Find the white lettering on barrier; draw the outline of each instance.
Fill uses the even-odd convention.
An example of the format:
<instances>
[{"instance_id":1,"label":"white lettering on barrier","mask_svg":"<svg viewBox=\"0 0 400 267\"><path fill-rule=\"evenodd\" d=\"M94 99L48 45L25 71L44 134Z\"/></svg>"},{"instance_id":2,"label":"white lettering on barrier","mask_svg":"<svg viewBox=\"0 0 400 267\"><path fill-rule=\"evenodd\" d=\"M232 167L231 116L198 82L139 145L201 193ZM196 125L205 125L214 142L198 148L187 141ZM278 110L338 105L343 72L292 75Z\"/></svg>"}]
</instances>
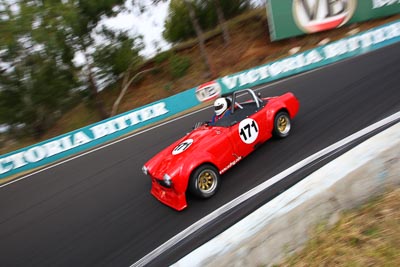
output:
<instances>
[{"instance_id":1,"label":"white lettering on barrier","mask_svg":"<svg viewBox=\"0 0 400 267\"><path fill-rule=\"evenodd\" d=\"M138 111L134 111L136 112L129 113L123 117L130 121L130 125L135 125L139 123L140 123L139 117L138 115Z\"/></svg>"},{"instance_id":2,"label":"white lettering on barrier","mask_svg":"<svg viewBox=\"0 0 400 267\"><path fill-rule=\"evenodd\" d=\"M125 129L129 126L127 123L125 118L123 117L119 117L113 120L112 121L112 122L115 126L116 131L119 131Z\"/></svg>"},{"instance_id":3,"label":"white lettering on barrier","mask_svg":"<svg viewBox=\"0 0 400 267\"><path fill-rule=\"evenodd\" d=\"M127 123L126 118L127 117L123 116L107 122L94 126L90 128L94 137L94 139L98 139L110 134L114 133L127 128L129 126Z\"/></svg>"},{"instance_id":4,"label":"white lettering on barrier","mask_svg":"<svg viewBox=\"0 0 400 267\"><path fill-rule=\"evenodd\" d=\"M387 39L385 34L384 31L376 30L375 29L372 33L374 42L375 44L383 42Z\"/></svg>"},{"instance_id":5,"label":"white lettering on barrier","mask_svg":"<svg viewBox=\"0 0 400 267\"><path fill-rule=\"evenodd\" d=\"M21 152L9 156L5 158L0 159L0 174L2 174L12 170L14 168L19 168L26 165L28 163L24 160L23 155L23 153Z\"/></svg>"},{"instance_id":6,"label":"white lettering on barrier","mask_svg":"<svg viewBox=\"0 0 400 267\"><path fill-rule=\"evenodd\" d=\"M229 90L239 87L245 86L267 78L276 76L320 62L324 60L334 58L356 50L369 47L400 36L400 22L378 29L327 45L322 49L323 55L315 49L301 54L297 55L266 65L244 72L235 75L222 77L221 81L225 86Z\"/></svg>"},{"instance_id":7,"label":"white lettering on barrier","mask_svg":"<svg viewBox=\"0 0 400 267\"><path fill-rule=\"evenodd\" d=\"M360 45L357 37L353 37L355 38L350 38L348 41L348 51L351 52L352 52L360 48Z\"/></svg>"},{"instance_id":8,"label":"white lettering on barrier","mask_svg":"<svg viewBox=\"0 0 400 267\"><path fill-rule=\"evenodd\" d=\"M323 49L326 59L340 56L358 49L364 49L369 47L400 36L400 23L396 23L381 29L378 29L365 33L361 35L355 36L345 40L335 42L335 43L325 46Z\"/></svg>"},{"instance_id":9,"label":"white lettering on barrier","mask_svg":"<svg viewBox=\"0 0 400 267\"><path fill-rule=\"evenodd\" d=\"M70 136L67 136L60 139L62 147L63 147L63 151L66 151L73 148L74 146L73 144Z\"/></svg>"},{"instance_id":10,"label":"white lettering on barrier","mask_svg":"<svg viewBox=\"0 0 400 267\"><path fill-rule=\"evenodd\" d=\"M85 144L113 133L120 131L136 124L165 114L169 112L164 101L142 109L100 124L94 126L89 129L93 135L93 138L89 137L85 132L81 131L75 133L39 146L35 146L29 149L0 159L0 174L4 174L15 169L22 167L30 163L35 163L47 158Z\"/></svg>"},{"instance_id":11,"label":"white lettering on barrier","mask_svg":"<svg viewBox=\"0 0 400 267\"><path fill-rule=\"evenodd\" d=\"M10 163L9 157L5 157L7 158L1 158L0 161L0 174L2 174L12 170L13 169L13 165L11 164Z\"/></svg>"},{"instance_id":12,"label":"white lettering on barrier","mask_svg":"<svg viewBox=\"0 0 400 267\"><path fill-rule=\"evenodd\" d=\"M347 53L347 47L346 42L342 41L338 41L338 42L328 45L323 49L326 57L328 59L335 57L337 57Z\"/></svg>"},{"instance_id":13,"label":"white lettering on barrier","mask_svg":"<svg viewBox=\"0 0 400 267\"><path fill-rule=\"evenodd\" d=\"M305 64L306 66L317 63L324 60L324 58L317 50L313 50L308 53L305 54L306 58L306 62Z\"/></svg>"},{"instance_id":14,"label":"white lettering on barrier","mask_svg":"<svg viewBox=\"0 0 400 267\"><path fill-rule=\"evenodd\" d=\"M270 77L268 70L268 67L267 66L263 66L259 68L258 67L258 71L260 75L260 79L265 79Z\"/></svg>"},{"instance_id":15,"label":"white lettering on barrier","mask_svg":"<svg viewBox=\"0 0 400 267\"><path fill-rule=\"evenodd\" d=\"M12 163L15 168L19 168L26 165L28 163L24 160L23 153L24 152L20 152L20 153L15 154L8 157L8 160Z\"/></svg>"},{"instance_id":16,"label":"white lettering on barrier","mask_svg":"<svg viewBox=\"0 0 400 267\"><path fill-rule=\"evenodd\" d=\"M90 128L92 132L95 139L101 138L109 134L110 132L108 128L108 124L104 123L103 123Z\"/></svg>"},{"instance_id":17,"label":"white lettering on barrier","mask_svg":"<svg viewBox=\"0 0 400 267\"><path fill-rule=\"evenodd\" d=\"M168 114L168 111L166 107L166 104L163 102L156 104L153 106L154 110L154 117L155 117L166 114L167 112Z\"/></svg>"},{"instance_id":18,"label":"white lettering on barrier","mask_svg":"<svg viewBox=\"0 0 400 267\"><path fill-rule=\"evenodd\" d=\"M230 76L226 76L221 79L221 80L224 85L229 89L232 89L237 86L237 76L229 77Z\"/></svg>"},{"instance_id":19,"label":"white lettering on barrier","mask_svg":"<svg viewBox=\"0 0 400 267\"><path fill-rule=\"evenodd\" d=\"M139 111L141 119L141 121L145 121L151 119L152 117L152 107L148 107L146 108L145 108Z\"/></svg>"},{"instance_id":20,"label":"white lettering on barrier","mask_svg":"<svg viewBox=\"0 0 400 267\"><path fill-rule=\"evenodd\" d=\"M91 141L91 137L90 139L83 131L75 133L72 137L73 143L73 147L76 147L87 143Z\"/></svg>"},{"instance_id":21,"label":"white lettering on barrier","mask_svg":"<svg viewBox=\"0 0 400 267\"><path fill-rule=\"evenodd\" d=\"M46 153L45 149L41 146L38 146L31 148L24 153L24 157L28 162L33 163L37 162L45 158L46 157Z\"/></svg>"},{"instance_id":22,"label":"white lettering on barrier","mask_svg":"<svg viewBox=\"0 0 400 267\"><path fill-rule=\"evenodd\" d=\"M163 115L169 112L166 108L166 104L163 102L161 102L154 105L150 106L138 111L135 111L126 115L120 118L124 118L125 121L128 120L130 121L130 126L132 126L144 121Z\"/></svg>"},{"instance_id":23,"label":"white lettering on barrier","mask_svg":"<svg viewBox=\"0 0 400 267\"><path fill-rule=\"evenodd\" d=\"M373 0L373 9L381 8L385 6L388 6L396 4L400 4L400 0Z\"/></svg>"},{"instance_id":24,"label":"white lettering on barrier","mask_svg":"<svg viewBox=\"0 0 400 267\"><path fill-rule=\"evenodd\" d=\"M232 76L226 76L221 79L222 83L230 90L236 87L249 85L258 81L263 80L267 78L276 76L281 74L287 72L310 65L321 61L324 59L317 50L311 50L311 51L298 55L257 68Z\"/></svg>"},{"instance_id":25,"label":"white lettering on barrier","mask_svg":"<svg viewBox=\"0 0 400 267\"><path fill-rule=\"evenodd\" d=\"M44 148L47 153L47 157L55 155L64 151L65 150L62 146L62 144L61 140L54 140L56 141L52 141L43 145Z\"/></svg>"},{"instance_id":26,"label":"white lettering on barrier","mask_svg":"<svg viewBox=\"0 0 400 267\"><path fill-rule=\"evenodd\" d=\"M387 30L387 39L390 39L400 36L400 22L397 23L389 26Z\"/></svg>"}]
</instances>

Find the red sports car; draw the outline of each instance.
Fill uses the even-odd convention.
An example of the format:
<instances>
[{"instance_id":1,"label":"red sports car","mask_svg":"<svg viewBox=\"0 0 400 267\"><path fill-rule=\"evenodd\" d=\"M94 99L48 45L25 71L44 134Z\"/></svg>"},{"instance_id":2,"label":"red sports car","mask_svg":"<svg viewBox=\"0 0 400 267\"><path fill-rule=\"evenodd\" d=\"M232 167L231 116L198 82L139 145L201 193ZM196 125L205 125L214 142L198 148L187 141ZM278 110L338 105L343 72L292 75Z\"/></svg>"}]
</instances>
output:
<instances>
[{"instance_id":1,"label":"red sports car","mask_svg":"<svg viewBox=\"0 0 400 267\"><path fill-rule=\"evenodd\" d=\"M143 165L143 172L151 177L152 185L151 194L163 203L179 211L187 207L186 194L187 189L191 193L201 198L209 198L215 194L220 185L220 176L237 163L252 152L258 146L273 136L280 138L288 137L291 127L291 121L299 111L299 101L291 92L275 97L262 98L252 90L246 89L224 96L231 100L230 115L222 118L212 125L206 122L195 126L192 131L156 155ZM244 98L244 101L237 101Z\"/></svg>"}]
</instances>

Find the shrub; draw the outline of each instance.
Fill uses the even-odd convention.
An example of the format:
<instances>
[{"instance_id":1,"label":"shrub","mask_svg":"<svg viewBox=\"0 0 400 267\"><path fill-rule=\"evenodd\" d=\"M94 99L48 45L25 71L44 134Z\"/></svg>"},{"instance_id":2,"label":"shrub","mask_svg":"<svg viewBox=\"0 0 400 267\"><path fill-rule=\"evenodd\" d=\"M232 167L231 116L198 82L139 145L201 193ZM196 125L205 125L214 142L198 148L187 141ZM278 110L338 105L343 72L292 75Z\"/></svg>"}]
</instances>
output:
<instances>
[{"instance_id":1,"label":"shrub","mask_svg":"<svg viewBox=\"0 0 400 267\"><path fill-rule=\"evenodd\" d=\"M191 64L190 59L190 58L183 56L174 55L170 57L169 63L170 73L172 77L176 79L179 78L180 78L186 75L187 71Z\"/></svg>"}]
</instances>

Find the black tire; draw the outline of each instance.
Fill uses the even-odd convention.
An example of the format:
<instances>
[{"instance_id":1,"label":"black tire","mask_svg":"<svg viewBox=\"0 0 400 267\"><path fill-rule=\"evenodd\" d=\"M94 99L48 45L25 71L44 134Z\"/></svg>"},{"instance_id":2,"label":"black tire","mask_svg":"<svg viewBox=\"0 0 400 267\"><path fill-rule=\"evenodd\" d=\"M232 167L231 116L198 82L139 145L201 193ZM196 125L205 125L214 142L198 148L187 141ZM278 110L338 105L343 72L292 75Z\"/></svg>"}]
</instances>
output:
<instances>
[{"instance_id":1,"label":"black tire","mask_svg":"<svg viewBox=\"0 0 400 267\"><path fill-rule=\"evenodd\" d=\"M189 182L189 191L194 195L201 198L209 198L213 196L217 191L220 185L220 175L217 169L213 166L209 164L204 164L197 168L191 175Z\"/></svg>"},{"instance_id":2,"label":"black tire","mask_svg":"<svg viewBox=\"0 0 400 267\"><path fill-rule=\"evenodd\" d=\"M278 138L283 138L287 137L290 133L291 127L291 121L290 117L288 113L284 111L280 111L282 112L278 112L274 119L274 124L273 135Z\"/></svg>"}]
</instances>

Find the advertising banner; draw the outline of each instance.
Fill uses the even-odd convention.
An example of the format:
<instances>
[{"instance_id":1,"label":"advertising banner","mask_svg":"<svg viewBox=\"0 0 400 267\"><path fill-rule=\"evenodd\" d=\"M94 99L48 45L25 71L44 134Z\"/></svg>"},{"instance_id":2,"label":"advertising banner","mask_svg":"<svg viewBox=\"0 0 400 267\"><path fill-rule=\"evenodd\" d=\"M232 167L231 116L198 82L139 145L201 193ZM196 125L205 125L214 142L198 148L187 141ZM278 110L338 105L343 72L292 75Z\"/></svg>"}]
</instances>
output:
<instances>
[{"instance_id":1,"label":"advertising banner","mask_svg":"<svg viewBox=\"0 0 400 267\"><path fill-rule=\"evenodd\" d=\"M162 120L189 109L199 104L199 102L195 96L195 88L193 88L178 94L150 104L88 126L51 139L4 155L0 155L0 179L8 176L37 168L49 164L103 144L145 126Z\"/></svg>"},{"instance_id":2,"label":"advertising banner","mask_svg":"<svg viewBox=\"0 0 400 267\"><path fill-rule=\"evenodd\" d=\"M396 42L400 41L400 20L351 36L314 49L308 50L283 59L237 73L225 76L217 80L218 84L214 90L207 90L213 94L219 90L223 95L234 91L252 87L287 77L310 70L333 63L338 61L365 53Z\"/></svg>"},{"instance_id":3,"label":"advertising banner","mask_svg":"<svg viewBox=\"0 0 400 267\"><path fill-rule=\"evenodd\" d=\"M344 25L388 16L400 13L400 0L267 0L267 9L269 26L271 39L273 41L295 36L314 33L338 28Z\"/></svg>"}]
</instances>

